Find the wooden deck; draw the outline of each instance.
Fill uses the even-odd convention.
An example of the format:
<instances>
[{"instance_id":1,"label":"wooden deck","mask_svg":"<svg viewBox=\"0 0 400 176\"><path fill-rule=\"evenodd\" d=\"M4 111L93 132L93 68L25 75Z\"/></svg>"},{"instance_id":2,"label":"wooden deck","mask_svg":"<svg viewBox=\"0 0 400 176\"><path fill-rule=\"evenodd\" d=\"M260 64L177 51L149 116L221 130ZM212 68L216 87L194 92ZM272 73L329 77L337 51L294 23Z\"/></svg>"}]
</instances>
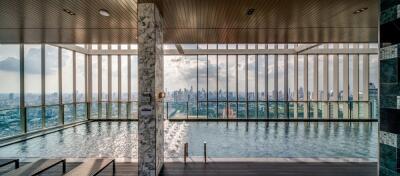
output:
<instances>
[{"instance_id":1,"label":"wooden deck","mask_svg":"<svg viewBox=\"0 0 400 176\"><path fill-rule=\"evenodd\" d=\"M244 175L255 176L377 176L377 162L348 163L338 162L328 162L312 163L302 162L294 163L270 162L266 163L258 162L221 162L205 164L201 163L190 163L186 165L179 162L166 163L162 172L160 175L167 176L181 176L185 175L204 176L240 176ZM116 175L120 176L137 175L137 163L116 163ZM62 168L61 165L53 168L42 174L46 176L59 176L62 172ZM100 175L103 176L112 175L112 167L108 166ZM0 168L0 175L2 175L6 172L12 170L14 166L8 166ZM67 163L67 172L82 163L74 162L72 163ZM21 163L21 165L28 164L26 163Z\"/></svg>"}]
</instances>

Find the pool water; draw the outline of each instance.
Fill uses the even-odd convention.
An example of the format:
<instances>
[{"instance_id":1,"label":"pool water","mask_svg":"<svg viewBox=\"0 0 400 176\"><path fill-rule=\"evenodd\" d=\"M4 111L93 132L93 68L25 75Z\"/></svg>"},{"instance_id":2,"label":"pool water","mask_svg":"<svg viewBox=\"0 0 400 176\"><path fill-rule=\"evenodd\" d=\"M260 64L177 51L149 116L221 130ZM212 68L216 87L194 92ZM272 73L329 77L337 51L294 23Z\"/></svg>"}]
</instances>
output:
<instances>
[{"instance_id":1,"label":"pool water","mask_svg":"<svg viewBox=\"0 0 400 176\"><path fill-rule=\"evenodd\" d=\"M186 141L189 145L189 156L203 156L203 143L207 142L207 153L208 157L233 158L249 157L254 158L281 157L322 157L377 158L377 132L378 124L374 122L308 122L227 122L173 122L165 121L165 158L183 157L183 146ZM0 148L0 157L36 158L43 157L51 158L56 157L70 158L99 157L128 158L137 159L137 122L92 122L69 128L50 134Z\"/></svg>"}]
</instances>

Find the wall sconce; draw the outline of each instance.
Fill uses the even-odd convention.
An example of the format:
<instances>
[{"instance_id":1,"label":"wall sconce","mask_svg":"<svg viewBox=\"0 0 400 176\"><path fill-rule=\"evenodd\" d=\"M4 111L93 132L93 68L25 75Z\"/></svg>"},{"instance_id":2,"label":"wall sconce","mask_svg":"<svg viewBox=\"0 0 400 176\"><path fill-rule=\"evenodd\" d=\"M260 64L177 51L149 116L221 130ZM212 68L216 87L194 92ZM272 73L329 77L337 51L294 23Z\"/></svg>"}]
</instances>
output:
<instances>
[{"instance_id":1,"label":"wall sconce","mask_svg":"<svg viewBox=\"0 0 400 176\"><path fill-rule=\"evenodd\" d=\"M161 92L158 94L158 98L161 99L165 98L165 92Z\"/></svg>"}]
</instances>

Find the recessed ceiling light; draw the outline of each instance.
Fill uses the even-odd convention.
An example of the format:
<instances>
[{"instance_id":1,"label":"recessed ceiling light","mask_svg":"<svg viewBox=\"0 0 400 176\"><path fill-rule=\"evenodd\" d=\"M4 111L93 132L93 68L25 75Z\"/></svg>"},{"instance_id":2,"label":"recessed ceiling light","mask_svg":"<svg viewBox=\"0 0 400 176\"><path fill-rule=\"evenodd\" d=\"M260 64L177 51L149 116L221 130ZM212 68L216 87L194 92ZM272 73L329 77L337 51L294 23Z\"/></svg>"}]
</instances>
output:
<instances>
[{"instance_id":1,"label":"recessed ceiling light","mask_svg":"<svg viewBox=\"0 0 400 176\"><path fill-rule=\"evenodd\" d=\"M62 10L70 15L77 15L75 13L68 9L64 9Z\"/></svg>"},{"instance_id":2,"label":"recessed ceiling light","mask_svg":"<svg viewBox=\"0 0 400 176\"><path fill-rule=\"evenodd\" d=\"M254 13L255 9L253 8L249 8L246 13L249 17L250 16Z\"/></svg>"},{"instance_id":3,"label":"recessed ceiling light","mask_svg":"<svg viewBox=\"0 0 400 176\"><path fill-rule=\"evenodd\" d=\"M107 10L103 9L100 9L99 12L100 15L108 17L109 15L110 17L110 14Z\"/></svg>"},{"instance_id":4,"label":"recessed ceiling light","mask_svg":"<svg viewBox=\"0 0 400 176\"><path fill-rule=\"evenodd\" d=\"M368 9L369 8L366 7L358 9L357 10L352 13L354 14L358 14Z\"/></svg>"}]
</instances>

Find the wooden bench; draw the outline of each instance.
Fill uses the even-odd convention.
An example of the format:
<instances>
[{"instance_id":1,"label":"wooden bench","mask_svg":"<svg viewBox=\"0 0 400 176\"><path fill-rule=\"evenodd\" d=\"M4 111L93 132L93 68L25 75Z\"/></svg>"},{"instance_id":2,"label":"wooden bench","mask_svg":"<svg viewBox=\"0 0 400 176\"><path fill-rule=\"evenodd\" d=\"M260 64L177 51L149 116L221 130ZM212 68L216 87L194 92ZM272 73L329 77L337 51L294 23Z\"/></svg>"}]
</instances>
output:
<instances>
[{"instance_id":1,"label":"wooden bench","mask_svg":"<svg viewBox=\"0 0 400 176\"><path fill-rule=\"evenodd\" d=\"M15 169L19 168L19 159L0 159L0 167L2 167L12 163L14 163L15 167Z\"/></svg>"},{"instance_id":2,"label":"wooden bench","mask_svg":"<svg viewBox=\"0 0 400 176\"><path fill-rule=\"evenodd\" d=\"M60 163L62 163L63 169L63 173L67 172L66 171L66 164L65 159L40 159L40 160L30 163L10 172L6 173L7 176L33 176L38 175L47 170Z\"/></svg>"},{"instance_id":3,"label":"wooden bench","mask_svg":"<svg viewBox=\"0 0 400 176\"><path fill-rule=\"evenodd\" d=\"M113 167L112 174L115 175L115 160L113 159L88 159L83 163L78 166L66 174L64 175L67 176L78 176L76 175L83 176L94 176L98 174L102 171L108 166L112 163Z\"/></svg>"}]
</instances>

